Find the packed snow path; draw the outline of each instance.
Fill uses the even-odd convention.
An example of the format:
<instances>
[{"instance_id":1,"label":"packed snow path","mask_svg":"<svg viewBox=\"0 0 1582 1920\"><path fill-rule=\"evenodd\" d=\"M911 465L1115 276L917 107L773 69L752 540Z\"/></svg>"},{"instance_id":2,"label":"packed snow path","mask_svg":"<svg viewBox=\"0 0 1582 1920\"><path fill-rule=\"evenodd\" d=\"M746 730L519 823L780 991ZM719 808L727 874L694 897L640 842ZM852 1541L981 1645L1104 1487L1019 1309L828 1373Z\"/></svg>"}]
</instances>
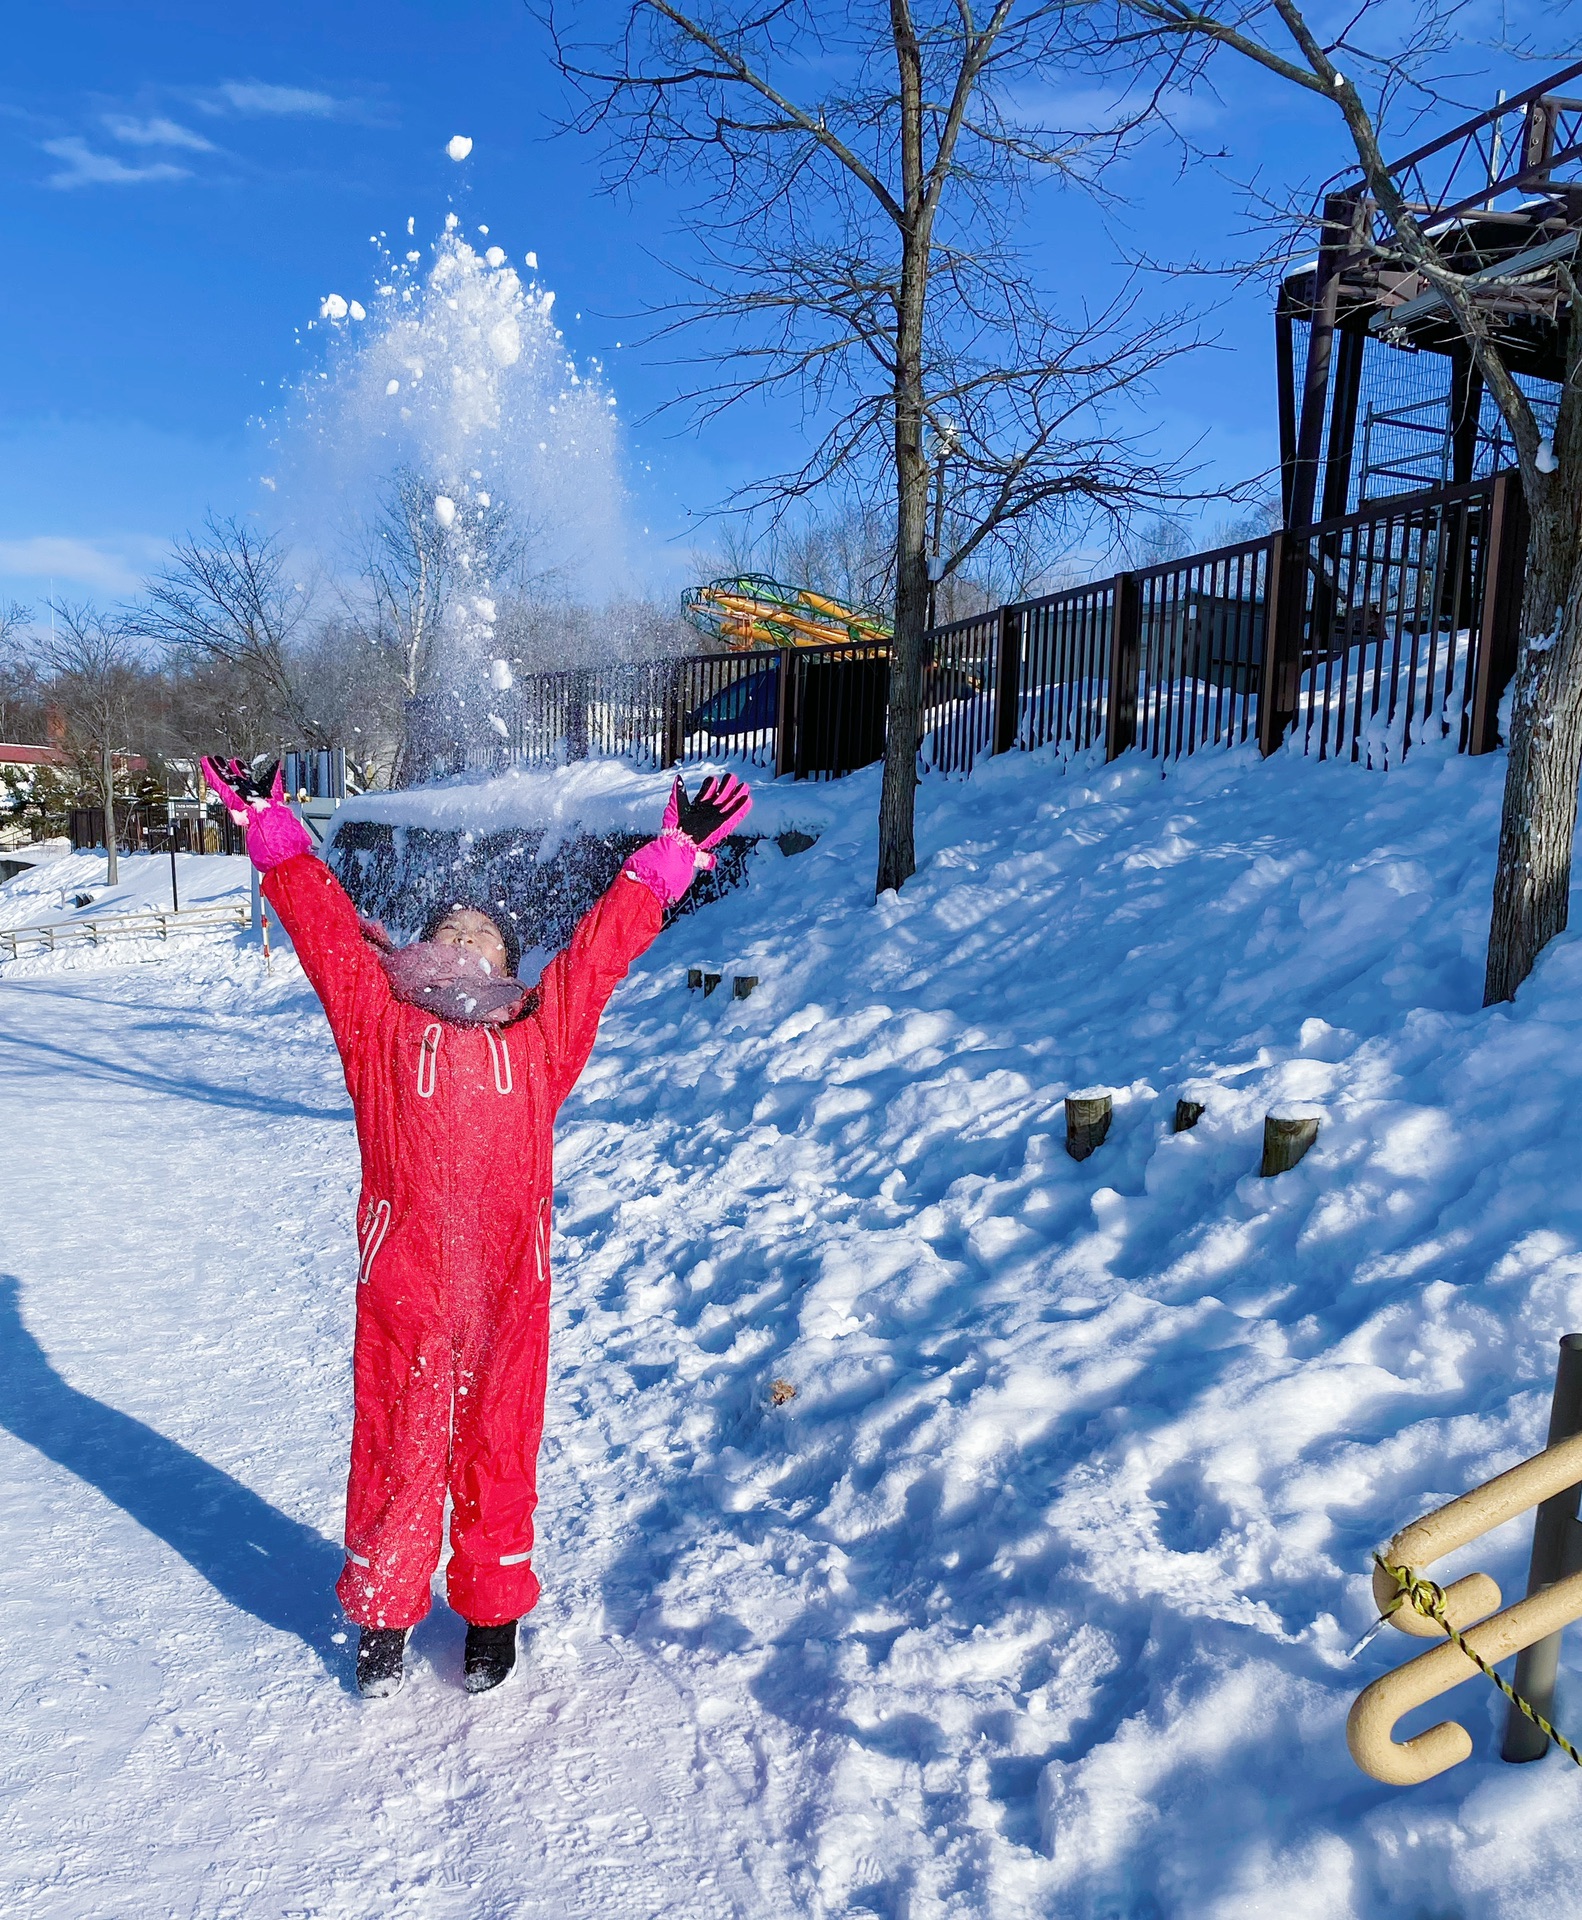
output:
<instances>
[{"instance_id":1,"label":"packed snow path","mask_svg":"<svg viewBox=\"0 0 1582 1920\"><path fill-rule=\"evenodd\" d=\"M1387 1634L1353 1665L1343 1651L1369 1619L1368 1552L1407 1519L1542 1445L1556 1338L1582 1324L1581 945L1559 941L1513 1009L1477 1011L1501 765L1422 751L1389 776L1283 757L1061 771L1044 756L995 761L967 784L924 786L921 872L899 898L870 898L872 781L851 782L855 823L794 860L762 847L748 889L665 934L622 989L559 1131L555 1338L538 1563L546 1588L514 1682L477 1701L460 1691L460 1624L440 1605L418 1632L404 1694L360 1703L332 1596L348 1425L355 1159L347 1102L323 1021L289 958L270 977L230 938L15 964L0 975L0 1554L7 1738L0 1750L0 1910L55 1920L133 1912L206 1920L835 1915L1341 1919L1392 1909L1428 1920L1549 1920L1582 1855L1582 1776L1561 1759L1502 1768L1496 1697L1479 1681L1408 1722L1460 1717L1478 1743L1473 1762L1414 1792L1377 1788L1346 1757L1342 1722L1354 1691L1418 1645ZM1256 1179L1263 1113L1296 1101L1325 1116L1318 1146L1290 1176ZM1080 1167L1062 1151L1062 1095L1095 1083L1117 1091L1111 1141ZM1519 1524L1446 1564L1522 1587L1528 1529ZM685 992L694 962L761 977L748 1001ZM1573 1650L1556 1714L1574 1735L1582 1716ZM1168 1133L1180 1093L1207 1105L1195 1132Z\"/></svg>"}]
</instances>

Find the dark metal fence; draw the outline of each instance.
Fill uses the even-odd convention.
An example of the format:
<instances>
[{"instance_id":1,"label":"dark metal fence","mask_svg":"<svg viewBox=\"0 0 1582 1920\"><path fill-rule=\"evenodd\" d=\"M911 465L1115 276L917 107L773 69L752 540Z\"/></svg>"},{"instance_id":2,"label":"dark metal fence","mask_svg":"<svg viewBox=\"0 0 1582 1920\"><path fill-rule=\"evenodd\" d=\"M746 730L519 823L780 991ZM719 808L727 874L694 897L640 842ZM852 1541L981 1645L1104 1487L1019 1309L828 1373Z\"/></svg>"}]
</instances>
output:
<instances>
[{"instance_id":1,"label":"dark metal fence","mask_svg":"<svg viewBox=\"0 0 1582 1920\"><path fill-rule=\"evenodd\" d=\"M1488 480L1376 502L1358 513L1019 602L934 629L925 638L919 759L924 769L965 775L981 756L1023 748L1082 754L1102 745L1108 759L1134 747L1162 761L1254 740L1271 753L1294 728L1305 752L1392 764L1433 731L1475 754L1497 746L1497 705L1514 663L1526 524L1517 475L1507 472ZM455 770L538 764L611 754L658 768L735 759L796 778L838 777L883 757L889 674L888 648L867 645L703 656L535 676L500 698L486 735L455 749Z\"/></svg>"}]
</instances>

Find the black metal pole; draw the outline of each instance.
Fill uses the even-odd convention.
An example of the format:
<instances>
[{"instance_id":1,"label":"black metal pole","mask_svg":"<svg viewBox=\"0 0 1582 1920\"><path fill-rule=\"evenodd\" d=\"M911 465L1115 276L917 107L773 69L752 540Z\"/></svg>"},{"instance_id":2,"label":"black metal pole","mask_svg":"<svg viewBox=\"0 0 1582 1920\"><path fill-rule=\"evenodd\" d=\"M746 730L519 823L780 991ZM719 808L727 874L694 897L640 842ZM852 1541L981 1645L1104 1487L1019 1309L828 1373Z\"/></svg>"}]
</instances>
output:
<instances>
[{"instance_id":1,"label":"black metal pole","mask_svg":"<svg viewBox=\"0 0 1582 1920\"><path fill-rule=\"evenodd\" d=\"M176 861L176 843L175 824L173 819L170 824L170 840L169 838L173 903L173 912L179 912L179 898Z\"/></svg>"},{"instance_id":2,"label":"black metal pole","mask_svg":"<svg viewBox=\"0 0 1582 1920\"><path fill-rule=\"evenodd\" d=\"M1582 1567L1582 1528L1577 1517L1582 1485L1574 1485L1542 1503L1537 1510L1527 1592L1529 1598ZM1561 1338L1547 1445L1551 1446L1582 1431L1582 1334L1572 1333ZM1551 1718L1562 1634L1557 1632L1520 1652L1513 1684L1516 1690L1546 1718ZM1513 1705L1509 1710L1501 1757L1510 1763L1541 1759L1549 1744L1548 1738Z\"/></svg>"}]
</instances>

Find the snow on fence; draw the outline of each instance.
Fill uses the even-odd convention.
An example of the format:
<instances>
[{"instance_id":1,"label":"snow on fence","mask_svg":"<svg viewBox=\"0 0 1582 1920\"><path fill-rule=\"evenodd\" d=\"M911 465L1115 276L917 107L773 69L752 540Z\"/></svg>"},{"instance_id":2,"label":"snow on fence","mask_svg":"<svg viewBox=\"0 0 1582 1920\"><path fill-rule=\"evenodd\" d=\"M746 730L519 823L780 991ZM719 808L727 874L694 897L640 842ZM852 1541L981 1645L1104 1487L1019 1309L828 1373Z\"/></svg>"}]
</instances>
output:
<instances>
[{"instance_id":1,"label":"snow on fence","mask_svg":"<svg viewBox=\"0 0 1582 1920\"><path fill-rule=\"evenodd\" d=\"M71 943L86 942L96 946L112 938L154 935L164 940L174 933L221 930L235 926L245 930L252 919L247 901L234 901L169 911L158 910L83 918L0 930L0 957L17 959L24 950L51 952Z\"/></svg>"},{"instance_id":2,"label":"snow on fence","mask_svg":"<svg viewBox=\"0 0 1582 1920\"><path fill-rule=\"evenodd\" d=\"M1136 749L1163 761L1256 739L1267 754L1294 730L1305 752L1375 764L1397 761L1432 728L1474 754L1497 746L1497 705L1513 666L1527 524L1516 474L1377 501L1352 514L991 610L929 631L926 641L920 759L925 770L964 775L982 755L1053 746L1077 754L1103 742L1108 758ZM451 749L452 770L490 770L610 755L661 768L732 758L796 778L838 777L883 756L889 651L881 644L690 657L529 677L501 699L487 735Z\"/></svg>"}]
</instances>

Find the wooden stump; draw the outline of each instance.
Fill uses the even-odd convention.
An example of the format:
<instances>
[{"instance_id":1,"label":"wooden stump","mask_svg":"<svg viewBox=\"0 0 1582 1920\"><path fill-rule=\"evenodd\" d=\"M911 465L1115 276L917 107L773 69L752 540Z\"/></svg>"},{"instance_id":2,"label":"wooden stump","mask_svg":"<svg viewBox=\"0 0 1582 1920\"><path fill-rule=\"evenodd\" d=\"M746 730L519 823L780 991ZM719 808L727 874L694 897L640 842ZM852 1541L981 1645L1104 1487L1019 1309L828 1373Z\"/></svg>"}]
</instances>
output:
<instances>
[{"instance_id":1,"label":"wooden stump","mask_svg":"<svg viewBox=\"0 0 1582 1920\"><path fill-rule=\"evenodd\" d=\"M1267 1115L1265 1122L1261 1177L1272 1177L1290 1170L1301 1161L1318 1137L1320 1122L1315 1118L1288 1119Z\"/></svg>"},{"instance_id":2,"label":"wooden stump","mask_svg":"<svg viewBox=\"0 0 1582 1920\"><path fill-rule=\"evenodd\" d=\"M1183 1098L1178 1098L1175 1109L1171 1131L1176 1134L1190 1130L1195 1127L1205 1110L1204 1104Z\"/></svg>"},{"instance_id":3,"label":"wooden stump","mask_svg":"<svg viewBox=\"0 0 1582 1920\"><path fill-rule=\"evenodd\" d=\"M1066 1145L1068 1154L1076 1161L1086 1160L1104 1141L1110 1128L1112 1116L1112 1097L1107 1094L1087 1096L1067 1096L1065 1103L1067 1128Z\"/></svg>"}]
</instances>

